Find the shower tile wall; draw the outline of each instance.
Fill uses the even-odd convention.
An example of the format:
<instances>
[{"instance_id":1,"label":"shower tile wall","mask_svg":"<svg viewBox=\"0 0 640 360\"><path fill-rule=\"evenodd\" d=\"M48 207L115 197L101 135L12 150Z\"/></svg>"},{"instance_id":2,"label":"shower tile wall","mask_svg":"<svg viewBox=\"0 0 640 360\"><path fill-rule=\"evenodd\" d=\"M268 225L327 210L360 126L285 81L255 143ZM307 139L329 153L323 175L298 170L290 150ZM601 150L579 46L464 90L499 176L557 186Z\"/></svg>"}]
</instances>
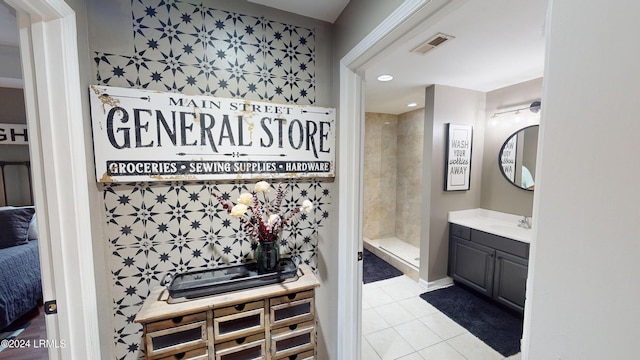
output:
<instances>
[{"instance_id":1,"label":"shower tile wall","mask_svg":"<svg viewBox=\"0 0 640 360\"><path fill-rule=\"evenodd\" d=\"M422 178L423 160L424 126L424 108L399 115L397 131L397 143L403 145L398 147L397 166L396 199L396 219L395 233L398 238L419 248L420 244L422 193L423 176Z\"/></svg>"},{"instance_id":2,"label":"shower tile wall","mask_svg":"<svg viewBox=\"0 0 640 360\"><path fill-rule=\"evenodd\" d=\"M399 115L375 113L365 113L365 148L364 163L365 167L364 208L364 236L370 239L378 239L391 236L396 237L416 247L420 247L422 183L422 168L424 128L424 108Z\"/></svg>"},{"instance_id":3,"label":"shower tile wall","mask_svg":"<svg viewBox=\"0 0 640 360\"><path fill-rule=\"evenodd\" d=\"M397 142L398 116L389 114L371 113L365 113L365 144L364 165L365 169L364 190L364 222L363 235L371 240L393 235L396 224L396 160L398 147Z\"/></svg>"}]
</instances>

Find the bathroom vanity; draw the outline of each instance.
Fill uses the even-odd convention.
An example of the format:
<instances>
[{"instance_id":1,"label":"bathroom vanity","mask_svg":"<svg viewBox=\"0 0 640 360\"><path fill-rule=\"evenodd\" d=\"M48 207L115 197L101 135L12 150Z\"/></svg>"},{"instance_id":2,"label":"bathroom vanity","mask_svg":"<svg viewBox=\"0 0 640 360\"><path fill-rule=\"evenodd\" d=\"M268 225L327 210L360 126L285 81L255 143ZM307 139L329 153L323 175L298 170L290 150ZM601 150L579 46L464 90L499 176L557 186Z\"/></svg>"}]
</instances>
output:
<instances>
[{"instance_id":1,"label":"bathroom vanity","mask_svg":"<svg viewBox=\"0 0 640 360\"><path fill-rule=\"evenodd\" d=\"M470 209L472 210L454 211L449 213L449 252L448 275L458 282L465 285L520 313L524 312L525 293L528 269L529 248L531 236L531 230L517 226L522 217L483 209Z\"/></svg>"}]
</instances>

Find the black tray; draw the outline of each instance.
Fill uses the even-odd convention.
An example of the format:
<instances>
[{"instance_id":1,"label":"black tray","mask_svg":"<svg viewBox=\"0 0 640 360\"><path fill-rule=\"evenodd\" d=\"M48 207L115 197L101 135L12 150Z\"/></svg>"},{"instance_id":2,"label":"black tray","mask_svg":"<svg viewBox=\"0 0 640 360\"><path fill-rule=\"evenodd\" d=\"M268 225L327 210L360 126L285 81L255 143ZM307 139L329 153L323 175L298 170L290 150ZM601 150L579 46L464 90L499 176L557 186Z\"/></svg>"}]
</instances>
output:
<instances>
[{"instance_id":1,"label":"black tray","mask_svg":"<svg viewBox=\"0 0 640 360\"><path fill-rule=\"evenodd\" d=\"M279 269L276 273L258 274L256 262L214 269L210 269L193 272L182 273L174 276L170 279L163 279L162 285L166 285L169 294L168 303L173 303L187 301L192 299L214 295L226 292L282 282L288 279L297 277L297 266L291 258L284 258L280 260Z\"/></svg>"}]
</instances>

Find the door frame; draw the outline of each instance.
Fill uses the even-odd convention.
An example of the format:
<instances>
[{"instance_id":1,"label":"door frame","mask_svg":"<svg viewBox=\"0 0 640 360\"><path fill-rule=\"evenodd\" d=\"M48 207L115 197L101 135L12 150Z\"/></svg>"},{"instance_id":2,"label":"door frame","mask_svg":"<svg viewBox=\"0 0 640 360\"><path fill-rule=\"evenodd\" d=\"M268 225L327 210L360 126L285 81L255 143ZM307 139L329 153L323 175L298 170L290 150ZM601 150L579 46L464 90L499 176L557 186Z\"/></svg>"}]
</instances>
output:
<instances>
[{"instance_id":1,"label":"door frame","mask_svg":"<svg viewBox=\"0 0 640 360\"><path fill-rule=\"evenodd\" d=\"M363 187L364 178L363 167L364 145L364 88L365 80L363 71L367 63L392 43L425 18L421 16L411 19L413 15L426 7L433 0L405 0L401 5L340 60L339 69L340 84L339 99L339 150L337 175L339 196L338 209L340 216L338 228L338 256L339 266L337 338L339 359L361 359L362 319L361 313L362 295L362 263L358 260L358 252L362 252L363 204Z\"/></svg>"},{"instance_id":2,"label":"door frame","mask_svg":"<svg viewBox=\"0 0 640 360\"><path fill-rule=\"evenodd\" d=\"M88 175L84 130L85 124L82 102L75 12L62 0L6 0L7 4L15 9L18 23L27 125L30 136L29 147L32 169L34 200L38 221L40 258L44 301L56 300L58 314L46 316L47 337L49 341L49 359L101 359L98 323L98 315L91 226Z\"/></svg>"}]
</instances>

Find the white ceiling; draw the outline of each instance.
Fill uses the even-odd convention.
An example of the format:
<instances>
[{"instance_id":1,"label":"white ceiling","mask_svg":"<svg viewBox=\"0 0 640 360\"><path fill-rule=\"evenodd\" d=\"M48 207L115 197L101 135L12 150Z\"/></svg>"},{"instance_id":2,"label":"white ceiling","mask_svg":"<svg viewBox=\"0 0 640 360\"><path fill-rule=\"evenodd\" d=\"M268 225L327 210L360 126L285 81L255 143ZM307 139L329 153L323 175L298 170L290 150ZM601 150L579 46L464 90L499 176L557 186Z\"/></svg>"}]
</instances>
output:
<instances>
[{"instance_id":1,"label":"white ceiling","mask_svg":"<svg viewBox=\"0 0 640 360\"><path fill-rule=\"evenodd\" d=\"M439 12L447 12L446 16L439 16L438 12L374 59L365 67L366 92L366 111L397 114L413 110L406 105L414 101L420 107L424 107L425 87L436 84L487 92L543 76L545 42L544 33L547 1L541 0L453 0L449 1L433 1L426 6L438 6L445 4ZM342 11L344 5L335 4L340 1L298 0L249 0L267 5L273 5L283 10L316 18L317 6L327 7L331 11ZM425 55L413 54L409 51L438 33L444 33L456 37ZM395 80L388 82L377 82L376 77L381 74L392 74Z\"/></svg>"},{"instance_id":2,"label":"white ceiling","mask_svg":"<svg viewBox=\"0 0 640 360\"><path fill-rule=\"evenodd\" d=\"M349 0L247 0L250 2L267 6L305 16L321 20L332 23L336 20L342 11L349 2Z\"/></svg>"},{"instance_id":3,"label":"white ceiling","mask_svg":"<svg viewBox=\"0 0 640 360\"><path fill-rule=\"evenodd\" d=\"M540 0L484 0L479 1L461 1L462 5L440 19L428 22L412 33L419 34L406 36L369 64L365 70L366 86L366 111L399 114L412 110L405 105L412 102L418 103L418 107L424 107L425 87L436 84L487 92L543 76L545 45L544 32L547 2ZM424 55L409 53L412 49L438 33L444 33L456 37ZM376 80L377 75L386 73L393 75L394 81L383 83Z\"/></svg>"},{"instance_id":4,"label":"white ceiling","mask_svg":"<svg viewBox=\"0 0 640 360\"><path fill-rule=\"evenodd\" d=\"M545 39L544 32L547 1L539 0L454 0L455 8L449 8L446 16L434 16L387 49L367 65L365 70L366 88L366 111L398 114L413 110L405 105L411 102L417 102L419 107L424 107L424 88L433 84L446 85L486 92L540 77L543 73ZM334 21L350 0L248 0L248 1L315 18L330 22ZM18 46L15 17L2 0L0 0L0 46ZM410 54L409 50L440 32L456 37L425 55ZM382 73L394 75L394 81L381 83L374 79Z\"/></svg>"}]
</instances>

